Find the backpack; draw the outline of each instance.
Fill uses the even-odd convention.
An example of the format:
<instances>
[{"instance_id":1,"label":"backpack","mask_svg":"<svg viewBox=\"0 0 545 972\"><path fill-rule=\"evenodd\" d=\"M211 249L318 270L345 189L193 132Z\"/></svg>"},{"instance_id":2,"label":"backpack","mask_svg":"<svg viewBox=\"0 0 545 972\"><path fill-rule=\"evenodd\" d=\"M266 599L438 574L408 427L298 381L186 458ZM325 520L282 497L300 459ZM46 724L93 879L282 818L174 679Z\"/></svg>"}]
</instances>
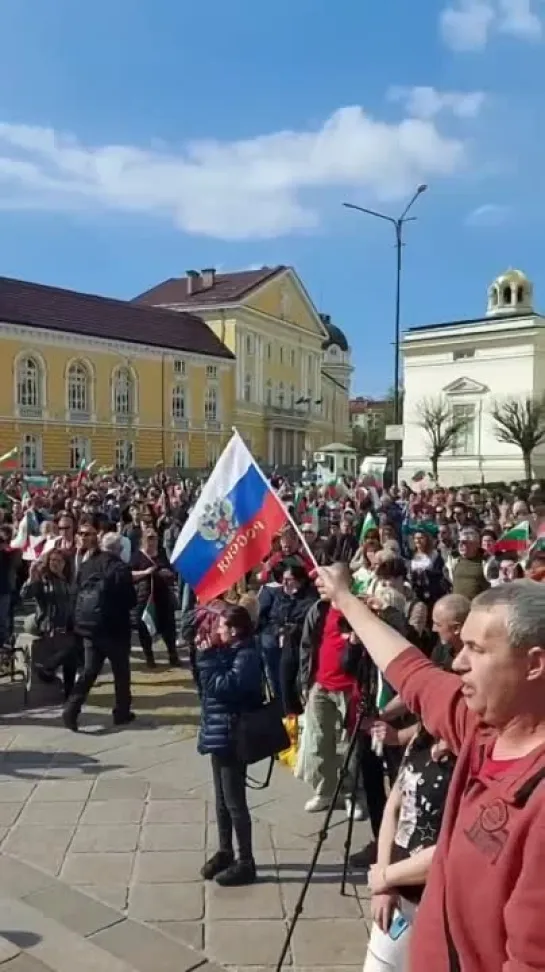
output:
<instances>
[{"instance_id":1,"label":"backpack","mask_svg":"<svg viewBox=\"0 0 545 972\"><path fill-rule=\"evenodd\" d=\"M102 573L96 573L89 576L79 588L77 592L74 615L74 627L78 633L87 636L91 636L107 626L107 584L108 578Z\"/></svg>"}]
</instances>

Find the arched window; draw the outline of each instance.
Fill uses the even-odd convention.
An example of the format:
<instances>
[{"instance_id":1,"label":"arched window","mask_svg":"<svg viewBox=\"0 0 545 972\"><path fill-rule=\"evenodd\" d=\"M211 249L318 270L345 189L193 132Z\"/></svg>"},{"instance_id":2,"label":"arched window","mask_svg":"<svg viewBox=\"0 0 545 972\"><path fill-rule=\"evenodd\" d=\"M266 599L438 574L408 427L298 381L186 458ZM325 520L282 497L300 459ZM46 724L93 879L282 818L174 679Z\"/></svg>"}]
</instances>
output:
<instances>
[{"instance_id":1,"label":"arched window","mask_svg":"<svg viewBox=\"0 0 545 972\"><path fill-rule=\"evenodd\" d=\"M247 373L244 378L244 384L243 393L244 401L250 403L252 400L252 385L253 387L252 375Z\"/></svg>"},{"instance_id":2,"label":"arched window","mask_svg":"<svg viewBox=\"0 0 545 972\"><path fill-rule=\"evenodd\" d=\"M44 404L43 397L43 379L42 368L39 362L33 356L26 356L19 359L17 363L16 384L16 403L18 408L24 410L41 410Z\"/></svg>"},{"instance_id":3,"label":"arched window","mask_svg":"<svg viewBox=\"0 0 545 972\"><path fill-rule=\"evenodd\" d=\"M503 290L503 300L505 305L510 305L512 301L512 296L511 285L506 285Z\"/></svg>"},{"instance_id":4,"label":"arched window","mask_svg":"<svg viewBox=\"0 0 545 972\"><path fill-rule=\"evenodd\" d=\"M69 466L70 470L80 470L83 461L88 464L90 460L90 444L88 439L78 436L71 439L70 443Z\"/></svg>"},{"instance_id":5,"label":"arched window","mask_svg":"<svg viewBox=\"0 0 545 972\"><path fill-rule=\"evenodd\" d=\"M186 389L183 384L176 384L172 390L172 418L174 422L186 421L187 417L187 412Z\"/></svg>"},{"instance_id":6,"label":"arched window","mask_svg":"<svg viewBox=\"0 0 545 972\"><path fill-rule=\"evenodd\" d=\"M120 367L115 371L113 386L113 397L114 415L121 417L125 416L129 417L135 414L134 380L130 369L126 367Z\"/></svg>"},{"instance_id":7,"label":"arched window","mask_svg":"<svg viewBox=\"0 0 545 972\"><path fill-rule=\"evenodd\" d=\"M117 440L115 451L115 462L116 468L123 470L127 470L134 467L134 443L129 440Z\"/></svg>"},{"instance_id":8,"label":"arched window","mask_svg":"<svg viewBox=\"0 0 545 972\"><path fill-rule=\"evenodd\" d=\"M42 443L39 437L32 435L25 435L23 439L21 454L21 468L28 473L35 473L40 471L42 466Z\"/></svg>"},{"instance_id":9,"label":"arched window","mask_svg":"<svg viewBox=\"0 0 545 972\"><path fill-rule=\"evenodd\" d=\"M218 422L218 401L217 388L213 385L208 385L206 389L205 398L205 420L209 422Z\"/></svg>"},{"instance_id":10,"label":"arched window","mask_svg":"<svg viewBox=\"0 0 545 972\"><path fill-rule=\"evenodd\" d=\"M278 386L277 398L278 408L284 408L285 402L285 396L284 385L281 381Z\"/></svg>"},{"instance_id":11,"label":"arched window","mask_svg":"<svg viewBox=\"0 0 545 972\"><path fill-rule=\"evenodd\" d=\"M187 469L189 465L189 455L187 443L182 441L178 441L174 443L173 452L173 466L178 469Z\"/></svg>"},{"instance_id":12,"label":"arched window","mask_svg":"<svg viewBox=\"0 0 545 972\"><path fill-rule=\"evenodd\" d=\"M517 286L517 303L522 303L524 299L524 289L522 285Z\"/></svg>"},{"instance_id":13,"label":"arched window","mask_svg":"<svg viewBox=\"0 0 545 972\"><path fill-rule=\"evenodd\" d=\"M219 441L209 440L206 444L206 451L207 467L213 468L216 464L221 453L221 449Z\"/></svg>"},{"instance_id":14,"label":"arched window","mask_svg":"<svg viewBox=\"0 0 545 972\"><path fill-rule=\"evenodd\" d=\"M272 382L269 378L266 383L265 392L265 404L270 407L273 403L273 389Z\"/></svg>"},{"instance_id":15,"label":"arched window","mask_svg":"<svg viewBox=\"0 0 545 972\"><path fill-rule=\"evenodd\" d=\"M86 365L80 361L76 361L71 364L68 372L67 387L68 408L69 412L77 415L88 416L91 410L90 391L90 380L89 371Z\"/></svg>"}]
</instances>

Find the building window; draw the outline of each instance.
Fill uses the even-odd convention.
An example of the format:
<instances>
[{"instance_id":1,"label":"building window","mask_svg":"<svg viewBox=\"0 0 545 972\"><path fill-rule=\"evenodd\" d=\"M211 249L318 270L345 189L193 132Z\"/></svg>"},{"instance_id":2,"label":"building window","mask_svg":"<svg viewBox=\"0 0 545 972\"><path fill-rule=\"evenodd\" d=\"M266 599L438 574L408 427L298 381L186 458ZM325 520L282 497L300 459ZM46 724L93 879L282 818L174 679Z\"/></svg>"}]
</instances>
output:
<instances>
[{"instance_id":1,"label":"building window","mask_svg":"<svg viewBox=\"0 0 545 972\"><path fill-rule=\"evenodd\" d=\"M510 305L512 301L512 295L511 286L506 286L503 291L503 298L504 302L506 305Z\"/></svg>"},{"instance_id":2,"label":"building window","mask_svg":"<svg viewBox=\"0 0 545 972\"><path fill-rule=\"evenodd\" d=\"M31 435L25 435L22 443L21 460L21 469L28 473L35 473L41 471L42 461L42 455L41 440L39 437Z\"/></svg>"},{"instance_id":3,"label":"building window","mask_svg":"<svg viewBox=\"0 0 545 972\"><path fill-rule=\"evenodd\" d=\"M273 393L272 382L269 378L266 383L265 392L265 402L266 406L272 406L273 402Z\"/></svg>"},{"instance_id":4,"label":"building window","mask_svg":"<svg viewBox=\"0 0 545 972\"><path fill-rule=\"evenodd\" d=\"M186 376L186 364L185 360L181 359L174 359L174 374L180 377Z\"/></svg>"},{"instance_id":5,"label":"building window","mask_svg":"<svg viewBox=\"0 0 545 972\"><path fill-rule=\"evenodd\" d=\"M17 366L17 381L16 396L18 409L32 409L41 410L43 403L42 386L43 388L42 375L42 368L36 359L30 356L19 359Z\"/></svg>"},{"instance_id":6,"label":"building window","mask_svg":"<svg viewBox=\"0 0 545 972\"><path fill-rule=\"evenodd\" d=\"M216 365L206 365L206 377L213 380L217 379L218 370Z\"/></svg>"},{"instance_id":7,"label":"building window","mask_svg":"<svg viewBox=\"0 0 545 972\"><path fill-rule=\"evenodd\" d=\"M187 416L186 390L184 385L178 384L174 386L172 393L172 419L175 421L185 420Z\"/></svg>"},{"instance_id":8,"label":"building window","mask_svg":"<svg viewBox=\"0 0 545 972\"><path fill-rule=\"evenodd\" d=\"M294 349L290 349L290 365L291 367L295 367L295 362L296 358Z\"/></svg>"},{"instance_id":9,"label":"building window","mask_svg":"<svg viewBox=\"0 0 545 972\"><path fill-rule=\"evenodd\" d=\"M87 366L81 362L74 362L70 367L68 373L68 412L86 415L90 414L90 385L89 372Z\"/></svg>"},{"instance_id":10,"label":"building window","mask_svg":"<svg viewBox=\"0 0 545 972\"><path fill-rule=\"evenodd\" d=\"M462 349L453 351L453 361L457 361L462 360L471 359L475 357L475 349L468 348L470 349Z\"/></svg>"},{"instance_id":11,"label":"building window","mask_svg":"<svg viewBox=\"0 0 545 972\"><path fill-rule=\"evenodd\" d=\"M267 343L266 348L266 354L267 360L271 360L272 356L272 347L271 343Z\"/></svg>"},{"instance_id":12,"label":"building window","mask_svg":"<svg viewBox=\"0 0 545 972\"><path fill-rule=\"evenodd\" d=\"M475 404L456 404L452 406L452 414L453 418L456 422L461 421L465 423L458 433L452 449L453 455L472 455L475 451Z\"/></svg>"},{"instance_id":13,"label":"building window","mask_svg":"<svg viewBox=\"0 0 545 972\"><path fill-rule=\"evenodd\" d=\"M290 386L289 399L290 408L295 408L296 396L295 386L293 384Z\"/></svg>"},{"instance_id":14,"label":"building window","mask_svg":"<svg viewBox=\"0 0 545 972\"><path fill-rule=\"evenodd\" d=\"M252 400L252 378L251 374L246 374L244 380L243 395L244 401L250 403Z\"/></svg>"},{"instance_id":15,"label":"building window","mask_svg":"<svg viewBox=\"0 0 545 972\"><path fill-rule=\"evenodd\" d=\"M216 386L208 386L205 395L205 420L208 422L218 422L218 398Z\"/></svg>"},{"instance_id":16,"label":"building window","mask_svg":"<svg viewBox=\"0 0 545 972\"><path fill-rule=\"evenodd\" d=\"M187 443L180 441L174 442L173 455L173 466L178 469L186 469L189 465Z\"/></svg>"},{"instance_id":17,"label":"building window","mask_svg":"<svg viewBox=\"0 0 545 972\"><path fill-rule=\"evenodd\" d=\"M119 440L116 442L115 453L115 464L118 469L123 470L127 470L134 467L134 445L132 441L128 440Z\"/></svg>"},{"instance_id":18,"label":"building window","mask_svg":"<svg viewBox=\"0 0 545 972\"><path fill-rule=\"evenodd\" d=\"M129 368L123 367L116 370L114 377L113 397L114 399L114 412L116 416L131 416L135 414L134 389L134 383L132 375Z\"/></svg>"},{"instance_id":19,"label":"building window","mask_svg":"<svg viewBox=\"0 0 545 972\"><path fill-rule=\"evenodd\" d=\"M81 468L83 460L87 465L90 460L90 444L88 438L75 437L70 440L69 465L70 470L78 470Z\"/></svg>"},{"instance_id":20,"label":"building window","mask_svg":"<svg viewBox=\"0 0 545 972\"><path fill-rule=\"evenodd\" d=\"M279 348L279 363L282 365L284 362L284 350L282 345L280 345Z\"/></svg>"},{"instance_id":21,"label":"building window","mask_svg":"<svg viewBox=\"0 0 545 972\"><path fill-rule=\"evenodd\" d=\"M253 355L255 346L254 341L254 336L248 332L245 339L245 346L246 354Z\"/></svg>"},{"instance_id":22,"label":"building window","mask_svg":"<svg viewBox=\"0 0 545 972\"><path fill-rule=\"evenodd\" d=\"M285 397L284 386L283 382L279 382L277 397L278 408L284 408L285 402Z\"/></svg>"},{"instance_id":23,"label":"building window","mask_svg":"<svg viewBox=\"0 0 545 972\"><path fill-rule=\"evenodd\" d=\"M221 450L220 443L213 441L208 441L206 444L206 454L207 466L211 467L215 466L218 460Z\"/></svg>"}]
</instances>

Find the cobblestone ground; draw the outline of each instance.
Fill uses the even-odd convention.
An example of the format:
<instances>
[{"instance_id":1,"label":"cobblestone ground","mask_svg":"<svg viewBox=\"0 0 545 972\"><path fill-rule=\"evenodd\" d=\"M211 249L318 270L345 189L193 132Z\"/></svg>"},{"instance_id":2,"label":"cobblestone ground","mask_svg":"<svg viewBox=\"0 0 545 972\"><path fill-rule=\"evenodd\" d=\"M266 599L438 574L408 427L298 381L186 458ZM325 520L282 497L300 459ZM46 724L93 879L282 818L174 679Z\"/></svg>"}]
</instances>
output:
<instances>
[{"instance_id":1,"label":"cobblestone ground","mask_svg":"<svg viewBox=\"0 0 545 972\"><path fill-rule=\"evenodd\" d=\"M196 753L194 734L199 709L187 670L172 671L162 661L157 671L148 673L135 661L134 694L138 721L126 730L111 729L111 683L106 676L95 690L77 736L60 727L58 707L35 708L36 698L22 711L19 689L0 686L0 770L0 967L7 972L188 972L193 969L212 972L225 967L243 972L274 969L314 848L322 818L302 811L310 790L283 767L276 767L269 789L250 791L260 881L248 889L221 889L200 879L199 868L215 846L215 820L208 761ZM331 972L352 972L363 965L368 929L368 895L365 883L352 875L344 898L339 892L346 824L343 813L335 813L285 965L294 972L327 969ZM368 825L356 824L354 847L362 845L369 836Z\"/></svg>"}]
</instances>

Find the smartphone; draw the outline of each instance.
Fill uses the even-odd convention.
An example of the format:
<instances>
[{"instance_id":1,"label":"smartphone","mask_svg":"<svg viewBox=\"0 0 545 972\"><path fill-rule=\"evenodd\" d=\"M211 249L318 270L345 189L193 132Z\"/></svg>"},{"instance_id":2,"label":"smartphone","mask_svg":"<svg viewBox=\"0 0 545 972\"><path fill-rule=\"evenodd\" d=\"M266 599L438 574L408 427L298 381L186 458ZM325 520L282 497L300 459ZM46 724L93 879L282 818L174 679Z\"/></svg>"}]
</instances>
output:
<instances>
[{"instance_id":1,"label":"smartphone","mask_svg":"<svg viewBox=\"0 0 545 972\"><path fill-rule=\"evenodd\" d=\"M389 936L393 941L397 941L409 927L410 923L406 917L397 909L394 912L392 920L388 932Z\"/></svg>"}]
</instances>

